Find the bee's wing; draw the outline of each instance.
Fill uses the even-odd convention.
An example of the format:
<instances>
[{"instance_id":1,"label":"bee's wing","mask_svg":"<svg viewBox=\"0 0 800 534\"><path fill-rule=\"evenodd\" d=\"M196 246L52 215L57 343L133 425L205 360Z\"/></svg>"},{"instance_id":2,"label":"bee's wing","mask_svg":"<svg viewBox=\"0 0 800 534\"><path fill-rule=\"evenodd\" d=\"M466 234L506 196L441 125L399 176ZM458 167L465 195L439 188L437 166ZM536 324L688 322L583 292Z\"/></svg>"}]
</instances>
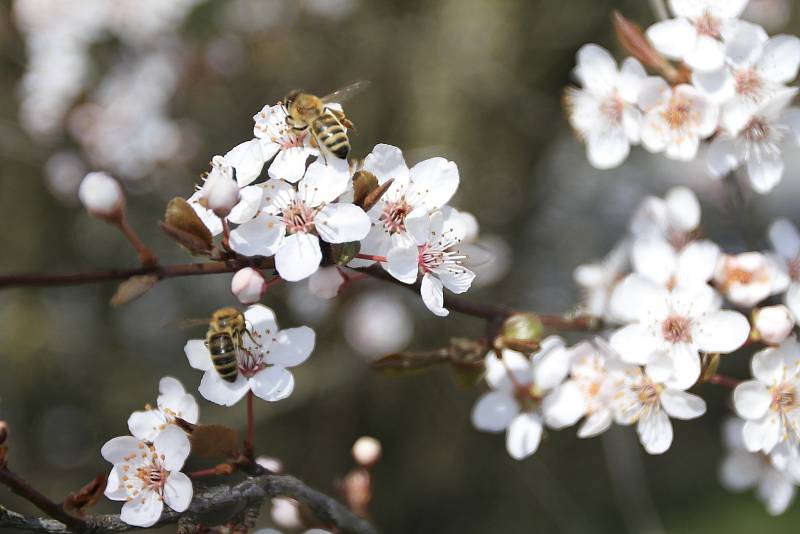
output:
<instances>
[{"instance_id":1,"label":"bee's wing","mask_svg":"<svg viewBox=\"0 0 800 534\"><path fill-rule=\"evenodd\" d=\"M366 89L371 85L371 81L362 80L349 85L321 98L324 103L338 103L340 104Z\"/></svg>"},{"instance_id":2,"label":"bee's wing","mask_svg":"<svg viewBox=\"0 0 800 534\"><path fill-rule=\"evenodd\" d=\"M210 316L208 318L188 318L172 320L167 322L163 324L163 327L168 328L184 329L203 325L207 327L211 320Z\"/></svg>"}]
</instances>

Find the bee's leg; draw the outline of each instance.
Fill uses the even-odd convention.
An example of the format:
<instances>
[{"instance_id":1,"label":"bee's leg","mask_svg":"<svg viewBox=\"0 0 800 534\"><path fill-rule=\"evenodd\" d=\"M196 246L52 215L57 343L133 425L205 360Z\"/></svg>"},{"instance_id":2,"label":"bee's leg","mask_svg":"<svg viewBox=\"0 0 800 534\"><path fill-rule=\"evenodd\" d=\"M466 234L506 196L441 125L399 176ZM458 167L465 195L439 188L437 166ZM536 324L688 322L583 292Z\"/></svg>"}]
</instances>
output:
<instances>
[{"instance_id":1,"label":"bee's leg","mask_svg":"<svg viewBox=\"0 0 800 534\"><path fill-rule=\"evenodd\" d=\"M313 127L309 127L309 131L311 134L313 143L311 143L316 145L322 157L325 164L327 165L327 160L325 152L326 152L325 148L318 140L316 132Z\"/></svg>"}]
</instances>

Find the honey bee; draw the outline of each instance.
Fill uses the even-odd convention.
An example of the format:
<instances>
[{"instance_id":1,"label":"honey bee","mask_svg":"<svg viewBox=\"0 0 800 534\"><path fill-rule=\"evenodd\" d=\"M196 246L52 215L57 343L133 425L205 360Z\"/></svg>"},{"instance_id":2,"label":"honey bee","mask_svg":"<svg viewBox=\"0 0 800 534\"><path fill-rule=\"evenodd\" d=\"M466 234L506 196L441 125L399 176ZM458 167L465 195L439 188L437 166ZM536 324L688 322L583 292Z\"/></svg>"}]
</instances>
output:
<instances>
[{"instance_id":1,"label":"honey bee","mask_svg":"<svg viewBox=\"0 0 800 534\"><path fill-rule=\"evenodd\" d=\"M209 326L206 336L206 342L214 368L222 379L232 383L237 381L239 365L239 353L242 348L244 334L250 335L247 329L245 316L237 309L233 307L219 308L214 312L209 322Z\"/></svg>"},{"instance_id":2,"label":"honey bee","mask_svg":"<svg viewBox=\"0 0 800 534\"><path fill-rule=\"evenodd\" d=\"M350 143L347 133L347 129L352 129L353 125L343 112L327 105L331 103L340 103L366 88L370 83L366 81L360 81L343 88L321 98L314 95L297 90L291 92L282 100L287 112L286 123L296 135L301 136L309 132L318 147L327 151L341 159L346 159L350 151Z\"/></svg>"}]
</instances>

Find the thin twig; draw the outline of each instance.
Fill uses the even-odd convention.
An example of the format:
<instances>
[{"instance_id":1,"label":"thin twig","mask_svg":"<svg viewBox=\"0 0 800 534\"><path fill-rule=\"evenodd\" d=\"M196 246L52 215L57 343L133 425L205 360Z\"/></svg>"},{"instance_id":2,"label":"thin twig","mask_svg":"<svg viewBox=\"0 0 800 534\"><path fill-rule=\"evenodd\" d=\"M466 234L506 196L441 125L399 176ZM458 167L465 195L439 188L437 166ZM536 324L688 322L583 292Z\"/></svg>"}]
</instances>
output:
<instances>
[{"instance_id":1,"label":"thin twig","mask_svg":"<svg viewBox=\"0 0 800 534\"><path fill-rule=\"evenodd\" d=\"M252 390L248 390L246 398L246 415L247 419L246 438L244 446L244 453L245 457L252 461L254 457L254 419L253 394Z\"/></svg>"},{"instance_id":2,"label":"thin twig","mask_svg":"<svg viewBox=\"0 0 800 534\"><path fill-rule=\"evenodd\" d=\"M157 265L157 259L155 255L144 243L132 227L127 223L127 218L123 216L114 224L116 225L131 244L138 254L140 262L143 267L153 267Z\"/></svg>"},{"instance_id":3,"label":"thin twig","mask_svg":"<svg viewBox=\"0 0 800 534\"><path fill-rule=\"evenodd\" d=\"M79 530L87 527L84 521L68 514L61 505L53 501L30 485L27 481L11 471L6 466L0 467L0 483L6 486L13 492L30 502L42 511L49 516L74 529Z\"/></svg>"},{"instance_id":4,"label":"thin twig","mask_svg":"<svg viewBox=\"0 0 800 534\"><path fill-rule=\"evenodd\" d=\"M731 389L735 389L741 382L741 380L729 376L718 374L714 374L709 379L709 383L723 386Z\"/></svg>"}]
</instances>

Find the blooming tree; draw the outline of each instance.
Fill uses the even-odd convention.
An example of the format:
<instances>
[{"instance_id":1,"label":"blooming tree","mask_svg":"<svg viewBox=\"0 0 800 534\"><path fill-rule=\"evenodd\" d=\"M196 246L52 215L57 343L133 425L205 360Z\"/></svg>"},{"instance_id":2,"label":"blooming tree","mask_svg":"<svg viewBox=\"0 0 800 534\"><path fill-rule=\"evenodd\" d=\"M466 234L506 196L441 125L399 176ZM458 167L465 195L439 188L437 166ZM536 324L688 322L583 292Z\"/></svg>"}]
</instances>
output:
<instances>
[{"instance_id":1,"label":"blooming tree","mask_svg":"<svg viewBox=\"0 0 800 534\"><path fill-rule=\"evenodd\" d=\"M323 525L339 532L375 532L365 518L371 495L371 468L382 454L378 440L361 438L352 449L357 466L343 479L345 506L281 474L279 462L255 456L253 405L257 399L275 404L291 396L296 381L292 370L314 355L316 336L308 326L279 329L274 311L260 302L273 299L268 287L280 283L306 284L314 294L333 299L362 278L374 277L418 292L432 322L455 312L486 319L487 334L458 339L429 353L399 352L375 359L374 367L423 369L440 362L477 370L480 378L471 420L478 431L505 434L505 449L520 462L536 453L548 433L575 426L578 438L594 438L615 425L633 426L646 453L667 454L674 440L673 424L698 424L708 408L697 387L707 383L730 388L736 416L725 428L726 457L721 467L722 484L736 491L754 487L772 515L787 509L800 481L800 351L795 332L800 316L800 234L790 221L779 219L765 233L772 250L729 251L702 233L702 204L692 191L682 186L642 201L623 236L604 260L576 267L574 277L585 296L577 313L550 315L473 302L462 297L480 277L477 219L449 205L462 180L457 164L439 156L410 165L400 148L380 143L363 158L342 159L298 128L284 104L266 105L254 118L253 136L212 161L198 188L170 201L160 228L187 251L204 259L198 263L163 265L127 223L124 189L111 175L97 172L85 176L78 196L89 214L118 228L140 255L140 268L70 274L0 275L0 286L65 284L123 279L112 302L120 306L145 294L165 278L230 272L232 293L246 308L209 319L207 337L187 340L184 350L189 366L203 372L197 391L209 402L232 409L244 399L247 429L242 445L234 428L200 421L198 403L177 379L162 377L156 406L133 412L127 422L131 435L111 439L99 450L113 470L60 504L50 501L10 470L6 457L7 428L0 425L0 480L69 528L112 531L192 520L197 513L243 501L246 510L226 521L231 528L251 529L262 501L273 499L273 513L291 529L303 528L297 503L308 505ZM671 0L673 17L642 31L618 13L614 19L620 39L633 56L619 64L598 44L580 48L575 74L580 87L567 88L565 104L572 127L586 143L589 163L601 170L621 165L634 144L676 160L693 160L705 149L710 174L719 179L743 167L755 192L767 193L781 180L783 141L800 139L800 112L789 106L798 89L789 87L800 67L800 40L790 36L769 37L763 28L738 20L748 1ZM718 372L730 358L750 357L753 380L742 381ZM87 510L101 494L124 503L119 517L91 516ZM216 489L200 486L203 476L227 476L244 473L246 481ZM222 464L186 474L181 471L188 458L224 457ZM31 527L31 520L0 511L0 525ZM581 332L586 338L570 346L558 333Z\"/></svg>"}]
</instances>

